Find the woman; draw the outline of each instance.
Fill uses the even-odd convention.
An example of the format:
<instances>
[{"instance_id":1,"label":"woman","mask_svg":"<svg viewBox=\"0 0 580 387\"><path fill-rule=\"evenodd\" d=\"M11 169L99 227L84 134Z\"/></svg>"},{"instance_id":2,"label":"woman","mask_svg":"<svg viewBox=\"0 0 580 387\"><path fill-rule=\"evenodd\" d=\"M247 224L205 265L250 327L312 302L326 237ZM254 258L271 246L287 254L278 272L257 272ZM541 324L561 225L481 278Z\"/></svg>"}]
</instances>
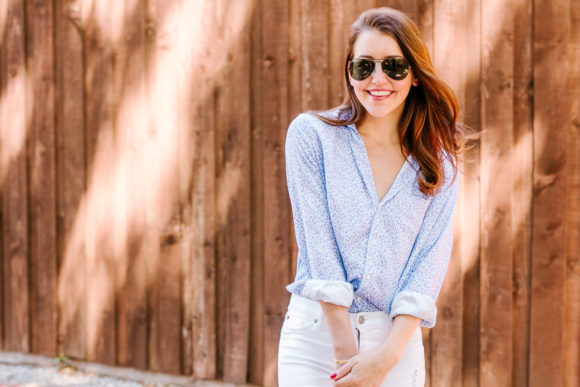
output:
<instances>
[{"instance_id":1,"label":"woman","mask_svg":"<svg viewBox=\"0 0 580 387\"><path fill-rule=\"evenodd\" d=\"M458 104L453 92L436 76L427 50L414 23L402 13L388 8L366 10L352 26L345 65L345 78L348 95L343 105L326 112L299 115L289 127L286 140L286 172L298 246L296 281L286 287L292 295L281 333L278 368L279 386L410 386L425 385L424 354L420 327L434 327L436 320L436 300L446 271L452 244L452 219L458 186L456 158L463 142L462 131L457 124Z\"/></svg>"}]
</instances>

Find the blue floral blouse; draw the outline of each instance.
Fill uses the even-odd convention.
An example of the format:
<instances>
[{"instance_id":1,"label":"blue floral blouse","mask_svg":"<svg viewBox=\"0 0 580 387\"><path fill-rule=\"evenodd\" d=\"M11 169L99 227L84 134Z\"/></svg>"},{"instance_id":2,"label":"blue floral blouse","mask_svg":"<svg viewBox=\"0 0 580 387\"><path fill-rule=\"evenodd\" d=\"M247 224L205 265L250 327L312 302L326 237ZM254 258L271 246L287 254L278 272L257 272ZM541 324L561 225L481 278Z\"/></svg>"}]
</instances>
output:
<instances>
[{"instance_id":1,"label":"blue floral blouse","mask_svg":"<svg viewBox=\"0 0 580 387\"><path fill-rule=\"evenodd\" d=\"M350 313L384 311L392 318L402 313L421 318L421 327L435 327L437 311L435 303L447 269L452 246L452 218L457 197L459 175L454 179L454 168L449 159L444 159L444 182L441 190L432 196L421 193L417 184L418 163L410 154L383 199L378 198L365 145L354 125L336 127L326 124L312 115L303 113L293 120L287 132L285 148L287 182L294 220L295 233L298 247L296 279L285 288L290 292L317 301L323 301L348 307Z\"/></svg>"}]
</instances>

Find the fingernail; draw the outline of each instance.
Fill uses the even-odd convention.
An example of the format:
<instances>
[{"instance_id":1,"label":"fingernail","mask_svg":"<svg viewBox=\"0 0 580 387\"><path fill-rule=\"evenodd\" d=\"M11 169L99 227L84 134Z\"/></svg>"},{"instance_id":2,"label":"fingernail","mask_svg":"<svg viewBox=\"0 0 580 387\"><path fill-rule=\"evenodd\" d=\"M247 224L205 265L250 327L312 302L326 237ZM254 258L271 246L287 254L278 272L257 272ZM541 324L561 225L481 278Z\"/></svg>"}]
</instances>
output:
<instances>
[{"instance_id":1,"label":"fingernail","mask_svg":"<svg viewBox=\"0 0 580 387\"><path fill-rule=\"evenodd\" d=\"M330 378L333 379L338 375L335 373L331 375Z\"/></svg>"}]
</instances>

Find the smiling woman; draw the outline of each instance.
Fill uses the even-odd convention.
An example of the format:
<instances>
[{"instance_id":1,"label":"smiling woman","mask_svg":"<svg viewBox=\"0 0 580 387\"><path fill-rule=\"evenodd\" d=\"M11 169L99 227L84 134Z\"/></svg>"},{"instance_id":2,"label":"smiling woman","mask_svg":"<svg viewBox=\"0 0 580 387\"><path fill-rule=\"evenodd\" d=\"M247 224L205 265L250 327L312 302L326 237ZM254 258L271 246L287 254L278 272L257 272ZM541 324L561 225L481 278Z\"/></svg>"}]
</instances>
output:
<instances>
[{"instance_id":1,"label":"smiling woman","mask_svg":"<svg viewBox=\"0 0 580 387\"><path fill-rule=\"evenodd\" d=\"M345 64L346 100L340 107L328 111L299 115L289 127L286 139L286 172L298 248L296 278L286 289L292 293L279 344L279 385L396 386L424 385L425 376L424 354L420 327L435 327L437 312L435 303L447 269L452 243L452 220L458 189L456 158L463 144L463 132L457 121L459 108L453 92L435 74L426 48L414 23L402 13L388 7L365 11L352 26Z\"/></svg>"}]
</instances>

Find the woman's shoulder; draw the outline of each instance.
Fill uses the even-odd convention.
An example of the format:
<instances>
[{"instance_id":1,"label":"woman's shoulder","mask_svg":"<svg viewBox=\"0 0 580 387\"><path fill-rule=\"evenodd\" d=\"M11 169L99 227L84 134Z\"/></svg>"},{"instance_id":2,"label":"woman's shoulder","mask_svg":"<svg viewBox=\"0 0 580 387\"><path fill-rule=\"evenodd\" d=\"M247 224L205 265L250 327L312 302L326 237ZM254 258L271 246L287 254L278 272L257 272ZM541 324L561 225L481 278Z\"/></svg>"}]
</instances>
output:
<instances>
[{"instance_id":1,"label":"woman's shoulder","mask_svg":"<svg viewBox=\"0 0 580 387\"><path fill-rule=\"evenodd\" d=\"M442 191L445 191L449 189L457 189L458 184L459 180L459 171L457 158L453 154L444 151L442 158L443 180L442 187Z\"/></svg>"},{"instance_id":2,"label":"woman's shoulder","mask_svg":"<svg viewBox=\"0 0 580 387\"><path fill-rule=\"evenodd\" d=\"M292 120L289 127L288 132L298 132L304 136L314 136L318 137L336 133L339 130L344 130L346 127L333 125L323 121L322 117L333 119L339 119L341 114L338 108L321 112L316 112L310 111L301 113Z\"/></svg>"}]
</instances>

